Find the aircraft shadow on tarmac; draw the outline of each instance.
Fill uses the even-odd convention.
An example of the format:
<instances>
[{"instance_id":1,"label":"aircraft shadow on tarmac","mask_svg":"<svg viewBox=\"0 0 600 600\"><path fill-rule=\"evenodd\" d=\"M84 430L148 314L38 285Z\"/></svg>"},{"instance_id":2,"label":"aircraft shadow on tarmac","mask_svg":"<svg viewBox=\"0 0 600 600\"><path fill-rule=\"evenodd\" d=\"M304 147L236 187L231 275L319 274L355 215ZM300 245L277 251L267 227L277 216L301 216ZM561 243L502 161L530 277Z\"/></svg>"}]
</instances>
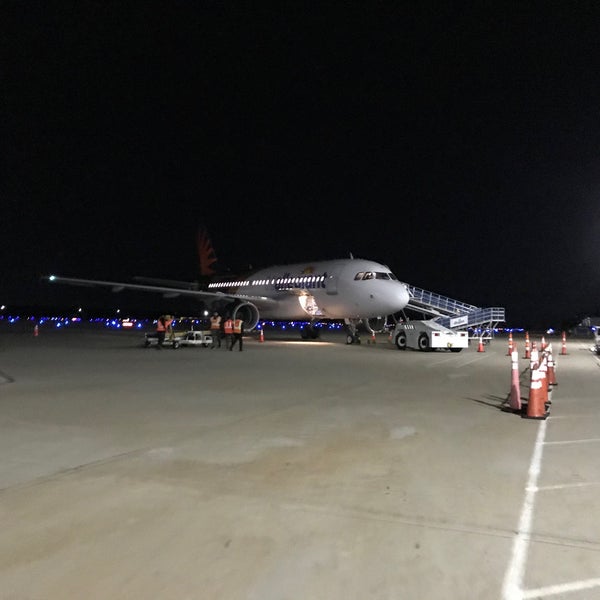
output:
<instances>
[{"instance_id":1,"label":"aircraft shadow on tarmac","mask_svg":"<svg viewBox=\"0 0 600 600\"><path fill-rule=\"evenodd\" d=\"M12 377L7 374L3 373L5 372L0 371L0 385L12 383L15 381Z\"/></svg>"}]
</instances>

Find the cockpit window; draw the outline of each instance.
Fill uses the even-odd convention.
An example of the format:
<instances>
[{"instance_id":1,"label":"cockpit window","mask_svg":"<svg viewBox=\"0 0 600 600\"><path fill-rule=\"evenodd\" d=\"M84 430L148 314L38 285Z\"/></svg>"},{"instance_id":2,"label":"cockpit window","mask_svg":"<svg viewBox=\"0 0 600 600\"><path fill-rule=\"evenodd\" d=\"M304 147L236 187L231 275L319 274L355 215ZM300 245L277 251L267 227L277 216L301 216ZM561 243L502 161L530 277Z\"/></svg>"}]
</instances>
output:
<instances>
[{"instance_id":1,"label":"cockpit window","mask_svg":"<svg viewBox=\"0 0 600 600\"><path fill-rule=\"evenodd\" d=\"M397 277L393 273L389 272L360 272L355 275L355 280L367 280L376 279L391 280L398 281Z\"/></svg>"}]
</instances>

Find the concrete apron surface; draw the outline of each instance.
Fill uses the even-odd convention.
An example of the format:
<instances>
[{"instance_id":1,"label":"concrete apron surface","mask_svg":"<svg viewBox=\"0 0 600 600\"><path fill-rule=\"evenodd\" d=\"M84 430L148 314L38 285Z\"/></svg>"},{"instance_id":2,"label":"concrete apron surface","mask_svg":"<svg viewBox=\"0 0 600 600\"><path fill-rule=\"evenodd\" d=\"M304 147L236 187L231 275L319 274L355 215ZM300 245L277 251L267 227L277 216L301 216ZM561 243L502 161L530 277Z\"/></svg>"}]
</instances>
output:
<instances>
[{"instance_id":1,"label":"concrete apron surface","mask_svg":"<svg viewBox=\"0 0 600 600\"><path fill-rule=\"evenodd\" d=\"M553 339L557 380L547 421L532 421L502 410L510 393L511 369L505 339L497 339L478 352L477 342L461 353L398 351L381 335L375 344L345 345L342 333L324 332L322 342L300 342L296 336L266 331L264 344L248 335L242 352L203 348L143 349L140 333L89 329L18 331L0 331L0 520L0 599L78 599L347 599L600 598L600 548L598 362L585 342L570 341L567 356L560 356L560 343ZM522 397L529 395L528 361L520 359Z\"/></svg>"}]
</instances>

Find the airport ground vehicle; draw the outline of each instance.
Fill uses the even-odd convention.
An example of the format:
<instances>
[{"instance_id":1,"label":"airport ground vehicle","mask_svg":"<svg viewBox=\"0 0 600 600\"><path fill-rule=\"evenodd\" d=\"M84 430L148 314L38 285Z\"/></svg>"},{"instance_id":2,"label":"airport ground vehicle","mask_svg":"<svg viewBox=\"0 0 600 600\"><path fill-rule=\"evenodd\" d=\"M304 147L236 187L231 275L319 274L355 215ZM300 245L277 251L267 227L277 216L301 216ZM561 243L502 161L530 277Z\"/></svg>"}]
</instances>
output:
<instances>
[{"instance_id":1,"label":"airport ground vehicle","mask_svg":"<svg viewBox=\"0 0 600 600\"><path fill-rule=\"evenodd\" d=\"M181 335L166 335L163 345L165 347L170 347L174 349L179 348L181 343L182 337ZM156 333L146 333L144 340L144 347L156 346L158 342L158 338Z\"/></svg>"},{"instance_id":2,"label":"airport ground vehicle","mask_svg":"<svg viewBox=\"0 0 600 600\"><path fill-rule=\"evenodd\" d=\"M468 347L468 333L465 331L455 331L447 328L439 324L432 320L412 320L405 322L401 322L397 324L392 333L392 340L399 350L403 350L407 348L417 349L423 351L427 351L439 349L447 349L453 352L459 352L464 348Z\"/></svg>"},{"instance_id":3,"label":"airport ground vehicle","mask_svg":"<svg viewBox=\"0 0 600 600\"><path fill-rule=\"evenodd\" d=\"M180 346L196 346L207 347L212 344L212 334L208 331L198 331L192 330L185 333L180 341Z\"/></svg>"},{"instance_id":4,"label":"airport ground vehicle","mask_svg":"<svg viewBox=\"0 0 600 600\"><path fill-rule=\"evenodd\" d=\"M164 342L164 346L176 349L182 346L195 346L208 347L212 342L212 335L206 331L198 331L192 330L182 334L167 336ZM144 345L145 347L156 346L158 341L156 333L145 333Z\"/></svg>"}]
</instances>

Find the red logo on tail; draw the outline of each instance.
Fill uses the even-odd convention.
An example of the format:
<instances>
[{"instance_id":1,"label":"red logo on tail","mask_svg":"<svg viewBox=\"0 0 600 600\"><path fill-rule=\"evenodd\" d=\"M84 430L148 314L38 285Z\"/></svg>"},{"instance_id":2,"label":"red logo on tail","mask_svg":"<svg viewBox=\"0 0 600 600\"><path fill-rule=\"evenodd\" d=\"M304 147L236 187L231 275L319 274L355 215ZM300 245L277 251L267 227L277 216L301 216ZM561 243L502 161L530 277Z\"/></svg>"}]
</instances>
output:
<instances>
[{"instance_id":1,"label":"red logo on tail","mask_svg":"<svg viewBox=\"0 0 600 600\"><path fill-rule=\"evenodd\" d=\"M206 229L200 227L197 237L197 243L200 267L200 274L203 276L211 276L215 274L215 270L212 265L218 261Z\"/></svg>"}]
</instances>

